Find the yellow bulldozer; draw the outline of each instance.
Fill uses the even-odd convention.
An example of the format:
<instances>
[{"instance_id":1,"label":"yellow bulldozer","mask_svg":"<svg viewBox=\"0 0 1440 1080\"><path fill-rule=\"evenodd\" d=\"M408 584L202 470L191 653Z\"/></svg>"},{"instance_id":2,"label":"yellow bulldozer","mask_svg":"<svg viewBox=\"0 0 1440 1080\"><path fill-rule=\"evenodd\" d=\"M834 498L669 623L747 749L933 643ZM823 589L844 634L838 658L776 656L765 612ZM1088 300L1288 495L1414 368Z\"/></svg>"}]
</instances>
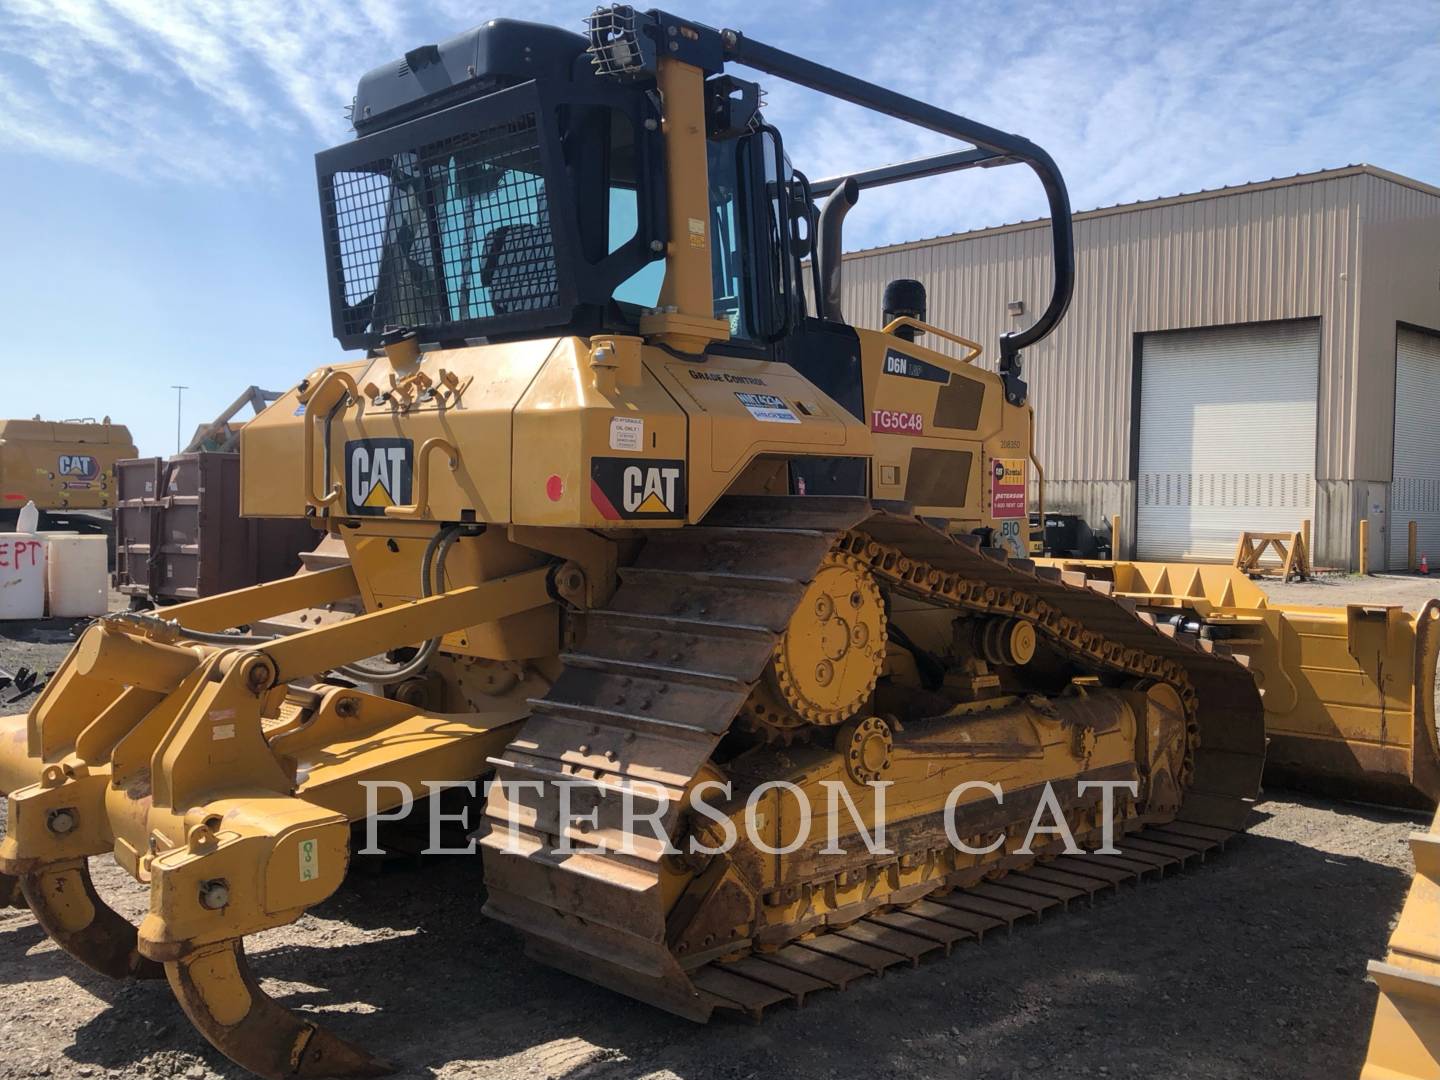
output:
<instances>
[{"instance_id":1,"label":"yellow bulldozer","mask_svg":"<svg viewBox=\"0 0 1440 1080\"><path fill-rule=\"evenodd\" d=\"M1294 637L1250 596L1202 596L1178 577L1137 587L1116 567L1045 566L1027 559L1027 506L1039 496L1022 355L1065 316L1075 270L1067 189L1050 155L1032 143L725 30L621 5L595 11L583 34L501 19L373 70L357 87L354 140L316 157L335 337L363 357L318 367L243 430L242 512L308 518L344 556L288 579L90 626L28 715L0 721L0 787L10 794L0 882L79 961L113 977L166 978L197 1029L234 1061L263 1077L380 1075L386 1063L266 997L245 962L244 937L294 920L341 886L358 822L401 812L426 793L489 778L480 832L490 916L516 927L535 958L699 1022L719 1009L754 1015L1212 850L1242 829L1262 779L1267 704L1285 677L1302 682L1288 708L1315 725L1330 715L1293 656ZM1034 171L1052 211L1053 293L1038 320L998 341L997 371L977 365L983 346L929 323L918 283L892 284L881 331L850 325L840 305L842 220L865 189L968 168L1015 164ZM962 150L814 183L792 165L752 83L725 71L747 67L958 140ZM1418 747L1400 720L1421 680L1368 683L1421 655L1413 619L1365 614L1331 636L1359 727L1396 717L1371 770L1406 786ZM137 928L106 906L90 884L87 859L108 854L149 890L149 911ZM1356 734L1331 730L1338 762ZM1215 648L1220 623L1245 629Z\"/></svg>"}]
</instances>

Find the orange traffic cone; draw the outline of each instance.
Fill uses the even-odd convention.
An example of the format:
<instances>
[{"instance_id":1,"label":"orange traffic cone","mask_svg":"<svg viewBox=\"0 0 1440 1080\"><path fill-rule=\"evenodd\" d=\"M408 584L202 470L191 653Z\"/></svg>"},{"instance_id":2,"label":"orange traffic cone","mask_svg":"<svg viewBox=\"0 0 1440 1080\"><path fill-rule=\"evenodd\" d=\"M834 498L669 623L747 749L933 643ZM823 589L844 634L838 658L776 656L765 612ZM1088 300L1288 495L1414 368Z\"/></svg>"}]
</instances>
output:
<instances>
[{"instance_id":1,"label":"orange traffic cone","mask_svg":"<svg viewBox=\"0 0 1440 1080\"><path fill-rule=\"evenodd\" d=\"M1422 575L1429 575L1428 560L1426 555L1422 554L1419 563L1418 572Z\"/></svg>"}]
</instances>

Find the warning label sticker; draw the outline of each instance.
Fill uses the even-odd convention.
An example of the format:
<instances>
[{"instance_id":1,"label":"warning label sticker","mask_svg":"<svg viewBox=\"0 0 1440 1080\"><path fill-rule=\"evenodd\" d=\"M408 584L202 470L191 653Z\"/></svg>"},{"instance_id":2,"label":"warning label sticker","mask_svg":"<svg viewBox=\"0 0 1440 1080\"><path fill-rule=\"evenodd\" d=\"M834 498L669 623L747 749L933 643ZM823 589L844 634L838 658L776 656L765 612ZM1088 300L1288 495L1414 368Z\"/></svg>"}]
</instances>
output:
<instances>
[{"instance_id":1,"label":"warning label sticker","mask_svg":"<svg viewBox=\"0 0 1440 1080\"><path fill-rule=\"evenodd\" d=\"M997 458L992 460L991 513L994 518L1015 518L1024 517L1026 513L1026 487L1027 461L1023 458Z\"/></svg>"},{"instance_id":2,"label":"warning label sticker","mask_svg":"<svg viewBox=\"0 0 1440 1080\"><path fill-rule=\"evenodd\" d=\"M767 394L745 393L737 392L735 396L754 418L763 422L799 424L801 421L779 396Z\"/></svg>"},{"instance_id":3,"label":"warning label sticker","mask_svg":"<svg viewBox=\"0 0 1440 1080\"><path fill-rule=\"evenodd\" d=\"M612 450L633 451L637 452L643 450L643 419L616 416L611 419L609 433L609 445Z\"/></svg>"}]
</instances>

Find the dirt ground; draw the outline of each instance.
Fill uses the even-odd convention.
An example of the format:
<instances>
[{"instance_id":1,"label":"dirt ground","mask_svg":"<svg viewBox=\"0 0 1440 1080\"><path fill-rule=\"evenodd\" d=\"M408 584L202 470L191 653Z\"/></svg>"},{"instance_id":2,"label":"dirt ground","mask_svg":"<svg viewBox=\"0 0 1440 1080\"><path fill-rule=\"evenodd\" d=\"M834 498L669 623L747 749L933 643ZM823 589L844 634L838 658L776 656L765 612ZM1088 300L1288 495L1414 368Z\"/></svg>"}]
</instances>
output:
<instances>
[{"instance_id":1,"label":"dirt ground","mask_svg":"<svg viewBox=\"0 0 1440 1080\"><path fill-rule=\"evenodd\" d=\"M1269 791L1246 838L1193 871L1138 886L955 953L774 1012L760 1025L728 1019L697 1027L528 961L512 931L482 917L483 877L480 858L453 858L351 879L337 895L293 925L255 937L249 953L267 991L393 1061L403 1077L618 1080L632 1077L737 1080L767 1078L1122 1077L1158 1074L1190 1080L1354 1078L1364 1055L1376 990L1364 979L1367 960L1381 955L1413 870L1405 840L1420 818ZM164 983L118 984L87 972L53 946L25 912L0 912L0 1077L243 1077L194 1033ZM1438 589L1416 578L1343 579L1273 588L1276 599L1294 603L1396 602L1415 608ZM45 627L31 627L28 641L0 635L0 667L53 667L67 646ZM125 915L138 919L147 895L107 859L94 861L98 887Z\"/></svg>"},{"instance_id":2,"label":"dirt ground","mask_svg":"<svg viewBox=\"0 0 1440 1080\"><path fill-rule=\"evenodd\" d=\"M1342 606L1352 603L1383 604L1399 604L1412 611L1418 610L1427 600L1440 598L1440 572L1427 576L1408 574L1379 574L1364 576L1356 574L1326 575L1305 583L1294 582L1283 584L1271 581L1260 581L1260 585L1274 601L1283 604Z\"/></svg>"}]
</instances>

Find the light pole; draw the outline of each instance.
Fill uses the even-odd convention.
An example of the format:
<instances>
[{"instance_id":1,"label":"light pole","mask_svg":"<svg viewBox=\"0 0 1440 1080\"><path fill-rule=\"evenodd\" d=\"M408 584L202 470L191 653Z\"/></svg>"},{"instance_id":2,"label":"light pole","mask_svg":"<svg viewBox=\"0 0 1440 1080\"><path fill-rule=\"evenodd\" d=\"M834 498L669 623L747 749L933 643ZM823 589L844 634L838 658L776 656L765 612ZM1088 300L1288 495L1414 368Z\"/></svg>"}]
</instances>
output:
<instances>
[{"instance_id":1,"label":"light pole","mask_svg":"<svg viewBox=\"0 0 1440 1080\"><path fill-rule=\"evenodd\" d=\"M188 386L176 385L172 384L172 388L177 390L176 444L176 453L178 454L181 449L181 404L184 390L188 389Z\"/></svg>"}]
</instances>

